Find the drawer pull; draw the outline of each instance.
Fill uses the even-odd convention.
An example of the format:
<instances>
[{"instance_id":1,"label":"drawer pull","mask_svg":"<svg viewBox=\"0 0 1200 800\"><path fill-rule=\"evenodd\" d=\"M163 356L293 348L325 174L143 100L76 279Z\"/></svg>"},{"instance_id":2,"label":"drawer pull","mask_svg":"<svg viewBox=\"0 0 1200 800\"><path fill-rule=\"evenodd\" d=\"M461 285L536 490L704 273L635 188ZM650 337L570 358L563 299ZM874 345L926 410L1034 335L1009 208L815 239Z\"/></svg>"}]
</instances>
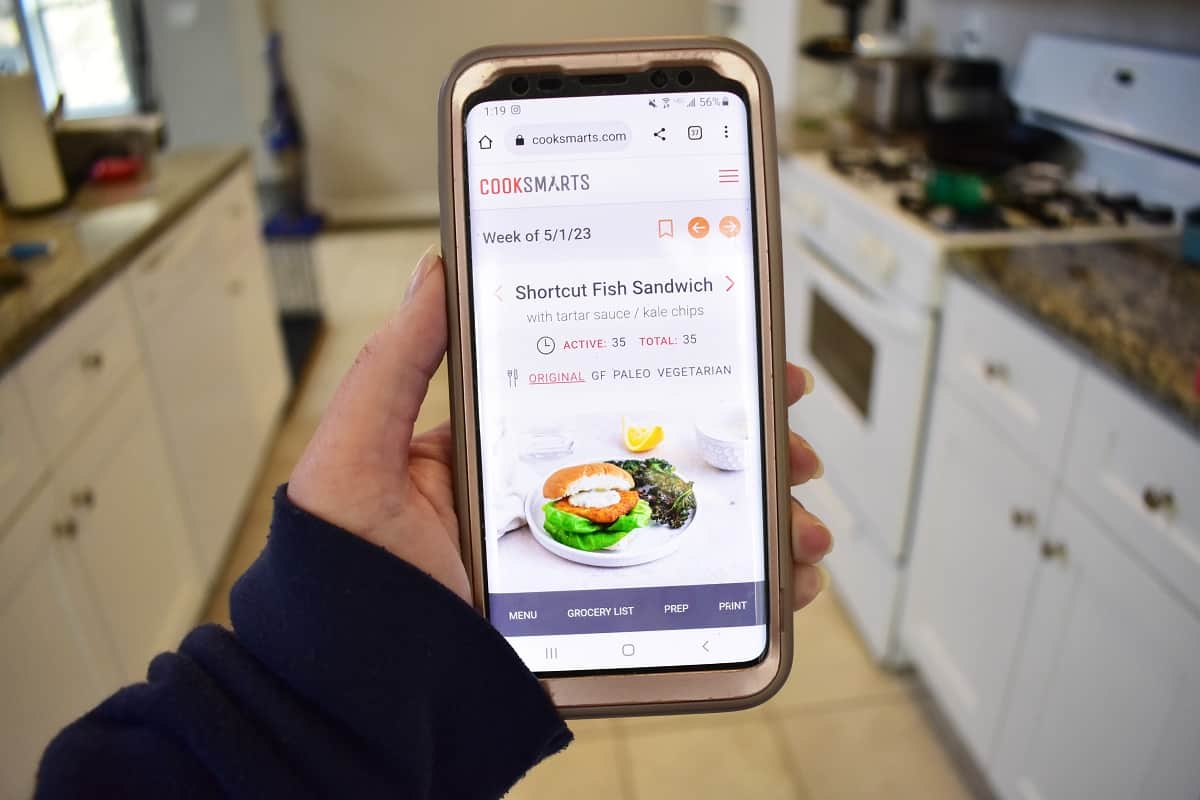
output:
<instances>
[{"instance_id":1,"label":"drawer pull","mask_svg":"<svg viewBox=\"0 0 1200 800\"><path fill-rule=\"evenodd\" d=\"M85 487L72 493L70 499L71 504L74 508L81 509L92 509L95 505L95 495L93 490L89 487Z\"/></svg>"},{"instance_id":2,"label":"drawer pull","mask_svg":"<svg viewBox=\"0 0 1200 800\"><path fill-rule=\"evenodd\" d=\"M54 523L52 530L55 537L62 539L74 539L78 533L78 525L74 518L67 517Z\"/></svg>"},{"instance_id":3,"label":"drawer pull","mask_svg":"<svg viewBox=\"0 0 1200 800\"><path fill-rule=\"evenodd\" d=\"M1062 542L1056 542L1048 540L1043 540L1041 544L1041 553L1042 559L1046 561L1057 560L1065 564L1067 560L1067 545Z\"/></svg>"},{"instance_id":4,"label":"drawer pull","mask_svg":"<svg viewBox=\"0 0 1200 800\"><path fill-rule=\"evenodd\" d=\"M1170 511L1174 506L1174 500L1173 493L1168 489L1159 489L1152 487L1146 487L1143 492L1142 498L1143 502L1147 509L1153 512L1160 511Z\"/></svg>"},{"instance_id":5,"label":"drawer pull","mask_svg":"<svg viewBox=\"0 0 1200 800\"><path fill-rule=\"evenodd\" d=\"M1015 508L1011 511L1010 518L1011 523L1014 528L1027 529L1031 529L1035 527L1036 523L1036 515L1034 511L1026 509L1017 509Z\"/></svg>"},{"instance_id":6,"label":"drawer pull","mask_svg":"<svg viewBox=\"0 0 1200 800\"><path fill-rule=\"evenodd\" d=\"M983 364L983 373L985 378L990 381L1006 381L1010 374L1007 365L999 362L991 361L985 361Z\"/></svg>"},{"instance_id":7,"label":"drawer pull","mask_svg":"<svg viewBox=\"0 0 1200 800\"><path fill-rule=\"evenodd\" d=\"M95 351L83 355L81 359L81 367L86 371L98 371L102 369L104 364L103 352Z\"/></svg>"}]
</instances>

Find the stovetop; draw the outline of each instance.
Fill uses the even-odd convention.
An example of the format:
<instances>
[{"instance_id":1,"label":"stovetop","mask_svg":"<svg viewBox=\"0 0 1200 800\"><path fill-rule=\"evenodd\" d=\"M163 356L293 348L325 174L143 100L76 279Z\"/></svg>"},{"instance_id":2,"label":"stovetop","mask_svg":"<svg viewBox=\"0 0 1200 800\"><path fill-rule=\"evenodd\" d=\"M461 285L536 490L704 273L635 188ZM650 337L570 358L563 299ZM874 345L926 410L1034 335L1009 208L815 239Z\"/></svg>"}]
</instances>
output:
<instances>
[{"instance_id":1,"label":"stovetop","mask_svg":"<svg viewBox=\"0 0 1200 800\"><path fill-rule=\"evenodd\" d=\"M893 203L938 232L947 234L1014 231L1105 231L1119 234L1124 227L1143 235L1147 227L1159 228L1168 235L1176 218L1173 207L1145 200L1132 192L1110 193L1082 188L1078 179L1057 163L1035 162L1018 167L1001 178L991 179L941 168L929 162L921 151L909 147L881 146L836 148L825 154L830 169L858 187L868 189L884 202ZM940 197L947 193L960 195L956 201L944 202Z\"/></svg>"}]
</instances>

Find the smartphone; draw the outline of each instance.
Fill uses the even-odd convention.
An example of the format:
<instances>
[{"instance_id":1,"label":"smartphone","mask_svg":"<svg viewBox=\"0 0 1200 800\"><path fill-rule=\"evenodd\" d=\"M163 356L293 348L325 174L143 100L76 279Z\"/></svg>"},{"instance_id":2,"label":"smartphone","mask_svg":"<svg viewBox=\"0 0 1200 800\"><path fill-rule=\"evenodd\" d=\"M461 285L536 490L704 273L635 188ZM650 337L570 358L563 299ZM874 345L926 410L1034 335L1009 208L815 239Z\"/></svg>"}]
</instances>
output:
<instances>
[{"instance_id":1,"label":"smartphone","mask_svg":"<svg viewBox=\"0 0 1200 800\"><path fill-rule=\"evenodd\" d=\"M538 677L566 716L709 711L748 707L768 698L787 677L791 660L791 572L781 271L773 110L769 79L758 57L737 42L713 38L667 38L485 48L458 61L440 95L440 185L448 302L451 399L457 450L456 495L462 550L477 606Z\"/></svg>"}]
</instances>

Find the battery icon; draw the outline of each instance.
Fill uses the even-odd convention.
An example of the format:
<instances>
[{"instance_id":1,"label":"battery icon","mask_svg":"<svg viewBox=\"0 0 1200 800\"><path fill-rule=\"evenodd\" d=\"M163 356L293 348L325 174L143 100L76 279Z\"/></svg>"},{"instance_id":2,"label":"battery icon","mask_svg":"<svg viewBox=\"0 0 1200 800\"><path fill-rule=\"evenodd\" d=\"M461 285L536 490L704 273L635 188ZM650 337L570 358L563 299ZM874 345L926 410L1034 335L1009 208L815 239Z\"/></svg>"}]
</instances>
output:
<instances>
[{"instance_id":1,"label":"battery icon","mask_svg":"<svg viewBox=\"0 0 1200 800\"><path fill-rule=\"evenodd\" d=\"M722 106L728 106L729 103L728 98L722 98L721 102Z\"/></svg>"}]
</instances>

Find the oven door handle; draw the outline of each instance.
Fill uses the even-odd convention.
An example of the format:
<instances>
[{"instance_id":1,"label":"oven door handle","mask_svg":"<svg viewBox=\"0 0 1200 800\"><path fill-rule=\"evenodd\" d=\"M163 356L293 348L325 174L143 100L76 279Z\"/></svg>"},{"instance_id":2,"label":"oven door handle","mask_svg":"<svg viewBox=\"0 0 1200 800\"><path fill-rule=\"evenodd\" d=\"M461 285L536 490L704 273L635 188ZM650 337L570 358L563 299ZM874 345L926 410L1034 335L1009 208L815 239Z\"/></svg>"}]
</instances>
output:
<instances>
[{"instance_id":1,"label":"oven door handle","mask_svg":"<svg viewBox=\"0 0 1200 800\"><path fill-rule=\"evenodd\" d=\"M924 336L931 322L929 316L897 302L888 301L843 273L830 263L825 257L806 246L801 251L814 285L831 300L842 314L849 318L859 327L873 334L889 333L913 337Z\"/></svg>"}]
</instances>

